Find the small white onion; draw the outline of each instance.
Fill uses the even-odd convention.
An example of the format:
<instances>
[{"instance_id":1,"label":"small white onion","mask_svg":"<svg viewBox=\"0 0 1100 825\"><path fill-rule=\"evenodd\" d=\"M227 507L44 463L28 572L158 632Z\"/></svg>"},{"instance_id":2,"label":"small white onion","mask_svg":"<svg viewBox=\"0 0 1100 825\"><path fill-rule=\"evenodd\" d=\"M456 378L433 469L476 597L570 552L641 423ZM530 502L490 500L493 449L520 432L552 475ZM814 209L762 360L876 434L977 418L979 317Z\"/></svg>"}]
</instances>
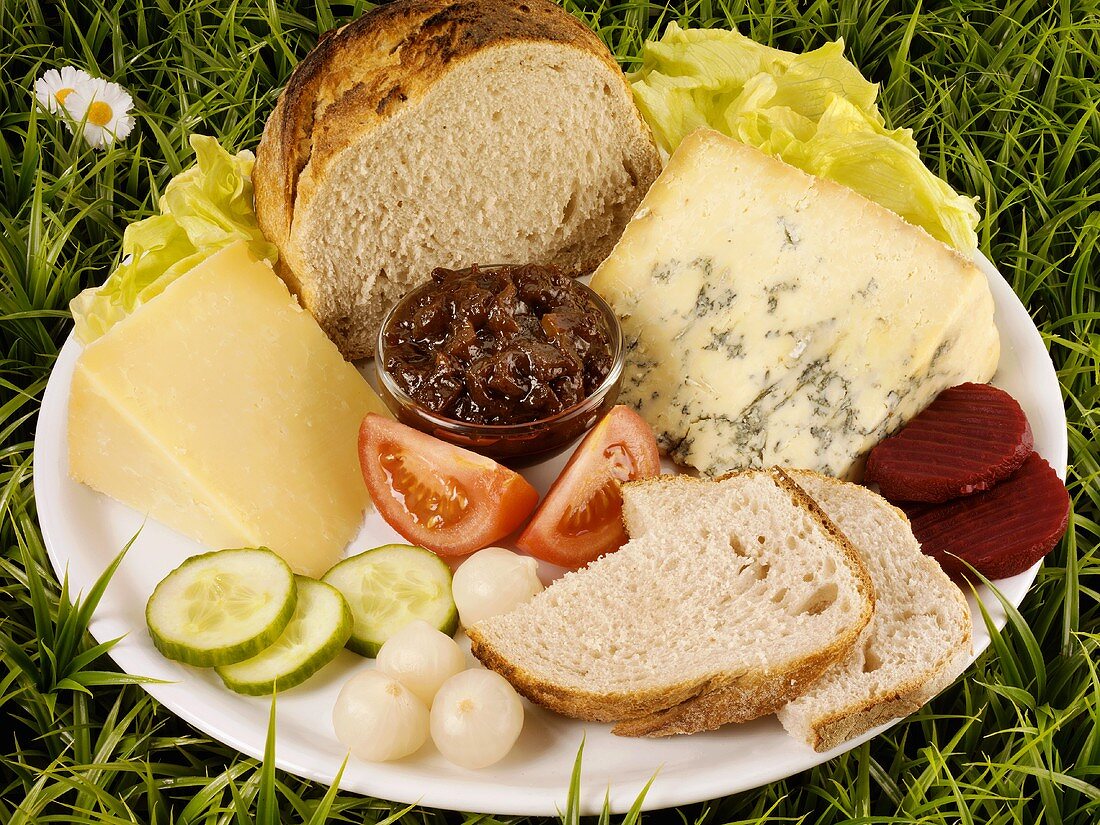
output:
<instances>
[{"instance_id":1,"label":"small white onion","mask_svg":"<svg viewBox=\"0 0 1100 825\"><path fill-rule=\"evenodd\" d=\"M354 675L341 689L333 711L333 724L338 740L352 751L355 756L366 761L385 761L402 758L418 750L427 739L429 732L429 712L425 704L405 686L388 675L372 670L367 670Z\"/></svg>"},{"instance_id":2,"label":"small white onion","mask_svg":"<svg viewBox=\"0 0 1100 825\"><path fill-rule=\"evenodd\" d=\"M530 599L545 588L537 576L538 562L533 558L515 553L501 547L488 547L470 556L455 572L452 584L452 593L463 625L468 627L479 621L511 610Z\"/></svg>"},{"instance_id":3,"label":"small white onion","mask_svg":"<svg viewBox=\"0 0 1100 825\"><path fill-rule=\"evenodd\" d=\"M466 668L465 654L453 639L422 620L414 620L392 636L383 644L376 658L376 668L401 682L429 707L439 687L448 679Z\"/></svg>"},{"instance_id":4,"label":"small white onion","mask_svg":"<svg viewBox=\"0 0 1100 825\"><path fill-rule=\"evenodd\" d=\"M484 768L499 761L510 751L522 730L524 714L521 700L510 684L496 672L475 668L455 675L439 689L431 708L430 725L432 738L442 755L455 764L470 769Z\"/></svg>"}]
</instances>

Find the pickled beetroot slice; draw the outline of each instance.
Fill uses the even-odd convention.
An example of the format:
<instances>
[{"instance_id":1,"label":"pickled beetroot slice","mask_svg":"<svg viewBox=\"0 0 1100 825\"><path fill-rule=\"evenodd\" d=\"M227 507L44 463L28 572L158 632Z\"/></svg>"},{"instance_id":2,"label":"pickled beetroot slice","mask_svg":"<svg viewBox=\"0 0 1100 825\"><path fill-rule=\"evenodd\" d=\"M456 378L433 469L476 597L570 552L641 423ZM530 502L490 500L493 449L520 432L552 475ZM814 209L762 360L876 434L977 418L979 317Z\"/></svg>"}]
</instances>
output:
<instances>
[{"instance_id":1,"label":"pickled beetroot slice","mask_svg":"<svg viewBox=\"0 0 1100 825\"><path fill-rule=\"evenodd\" d=\"M865 480L878 484L882 495L890 501L940 502L986 490L1012 475L1023 463L1033 449L1034 439L1029 423L1018 402L1004 391L989 385L966 383L946 390L896 434L877 445L869 455Z\"/></svg>"},{"instance_id":2,"label":"pickled beetroot slice","mask_svg":"<svg viewBox=\"0 0 1100 825\"><path fill-rule=\"evenodd\" d=\"M943 504L902 504L923 551L937 560L950 576L970 572L957 556L991 579L1005 578L1027 570L1054 547L1066 530L1070 501L1066 488L1047 462L1033 452L1013 476L990 490Z\"/></svg>"}]
</instances>

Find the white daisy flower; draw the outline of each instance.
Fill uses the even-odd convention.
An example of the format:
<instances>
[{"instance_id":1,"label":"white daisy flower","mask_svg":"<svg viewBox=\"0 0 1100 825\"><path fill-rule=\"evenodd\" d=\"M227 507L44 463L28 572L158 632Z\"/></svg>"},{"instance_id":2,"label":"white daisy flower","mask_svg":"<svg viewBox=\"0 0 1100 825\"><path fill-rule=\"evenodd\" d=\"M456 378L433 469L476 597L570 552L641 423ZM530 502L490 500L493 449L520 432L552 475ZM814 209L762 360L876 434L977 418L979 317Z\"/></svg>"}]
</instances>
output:
<instances>
[{"instance_id":1,"label":"white daisy flower","mask_svg":"<svg viewBox=\"0 0 1100 825\"><path fill-rule=\"evenodd\" d=\"M66 98L66 108L76 129L82 129L84 138L91 146L99 148L125 138L131 131L134 125L134 119L129 113L134 103L129 93L119 84L95 78L85 87L77 89Z\"/></svg>"},{"instance_id":2,"label":"white daisy flower","mask_svg":"<svg viewBox=\"0 0 1100 825\"><path fill-rule=\"evenodd\" d=\"M85 72L72 66L65 66L59 70L55 69L50 69L37 79L34 85L34 93L39 103L52 114L64 114L70 95L79 90L86 90L92 82L92 77Z\"/></svg>"}]
</instances>

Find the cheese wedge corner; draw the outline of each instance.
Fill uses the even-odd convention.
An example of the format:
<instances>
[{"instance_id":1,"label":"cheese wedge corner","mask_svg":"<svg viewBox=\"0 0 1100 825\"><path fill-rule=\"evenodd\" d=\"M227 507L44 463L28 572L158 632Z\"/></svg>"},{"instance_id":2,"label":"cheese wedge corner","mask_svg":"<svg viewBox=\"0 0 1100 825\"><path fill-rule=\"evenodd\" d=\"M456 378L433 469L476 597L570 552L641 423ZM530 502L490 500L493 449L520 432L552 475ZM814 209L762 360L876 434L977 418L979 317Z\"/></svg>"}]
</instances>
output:
<instances>
[{"instance_id":1,"label":"cheese wedge corner","mask_svg":"<svg viewBox=\"0 0 1100 825\"><path fill-rule=\"evenodd\" d=\"M383 404L354 366L346 362L309 313L303 310L268 264L254 259L242 241L216 254L187 273L83 350L75 367L68 413L68 452L71 477L146 514L211 548L268 546L300 573L319 577L335 562L360 526L369 498L360 473L357 449L358 428L367 411L387 414Z\"/></svg>"},{"instance_id":2,"label":"cheese wedge corner","mask_svg":"<svg viewBox=\"0 0 1100 825\"><path fill-rule=\"evenodd\" d=\"M616 247L595 273L590 285L610 303L622 321L626 352L622 401L632 404L655 430L660 447L676 461L712 475L745 468L782 466L814 470L833 476L858 479L868 450L925 407L943 389L966 381L986 382L994 375L1000 354L990 285L976 264L890 211L839 184L813 176L717 132L700 128L685 138L643 200Z\"/></svg>"}]
</instances>

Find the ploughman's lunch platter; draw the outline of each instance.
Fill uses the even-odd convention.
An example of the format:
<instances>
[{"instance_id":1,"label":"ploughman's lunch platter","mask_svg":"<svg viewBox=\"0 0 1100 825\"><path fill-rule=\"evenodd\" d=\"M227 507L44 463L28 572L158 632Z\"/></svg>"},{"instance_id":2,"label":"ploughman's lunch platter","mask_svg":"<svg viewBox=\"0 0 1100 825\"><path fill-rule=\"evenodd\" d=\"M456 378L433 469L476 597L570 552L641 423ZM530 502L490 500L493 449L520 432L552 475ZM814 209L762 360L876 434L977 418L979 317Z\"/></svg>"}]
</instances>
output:
<instances>
[{"instance_id":1,"label":"ploughman's lunch platter","mask_svg":"<svg viewBox=\"0 0 1100 825\"><path fill-rule=\"evenodd\" d=\"M262 755L273 701L279 768L385 799L469 811L550 815L562 808L579 758L582 811L627 810L647 785L647 809L715 798L793 774L851 748L920 708L962 674L1023 595L1067 527L1065 416L1045 344L1009 285L977 250L978 204L930 171L908 129L888 127L875 102L878 91L845 56L841 40L801 54L767 47L735 31L667 27L626 75L592 31L548 0L397 0L325 35L290 75L254 151L193 135L194 164L167 183L153 216L127 226L115 271L72 301L75 328L50 378L36 440L36 493L50 560L73 592L87 591L130 541L90 627L125 671L153 679L145 689L196 728L252 756Z\"/></svg>"}]
</instances>

